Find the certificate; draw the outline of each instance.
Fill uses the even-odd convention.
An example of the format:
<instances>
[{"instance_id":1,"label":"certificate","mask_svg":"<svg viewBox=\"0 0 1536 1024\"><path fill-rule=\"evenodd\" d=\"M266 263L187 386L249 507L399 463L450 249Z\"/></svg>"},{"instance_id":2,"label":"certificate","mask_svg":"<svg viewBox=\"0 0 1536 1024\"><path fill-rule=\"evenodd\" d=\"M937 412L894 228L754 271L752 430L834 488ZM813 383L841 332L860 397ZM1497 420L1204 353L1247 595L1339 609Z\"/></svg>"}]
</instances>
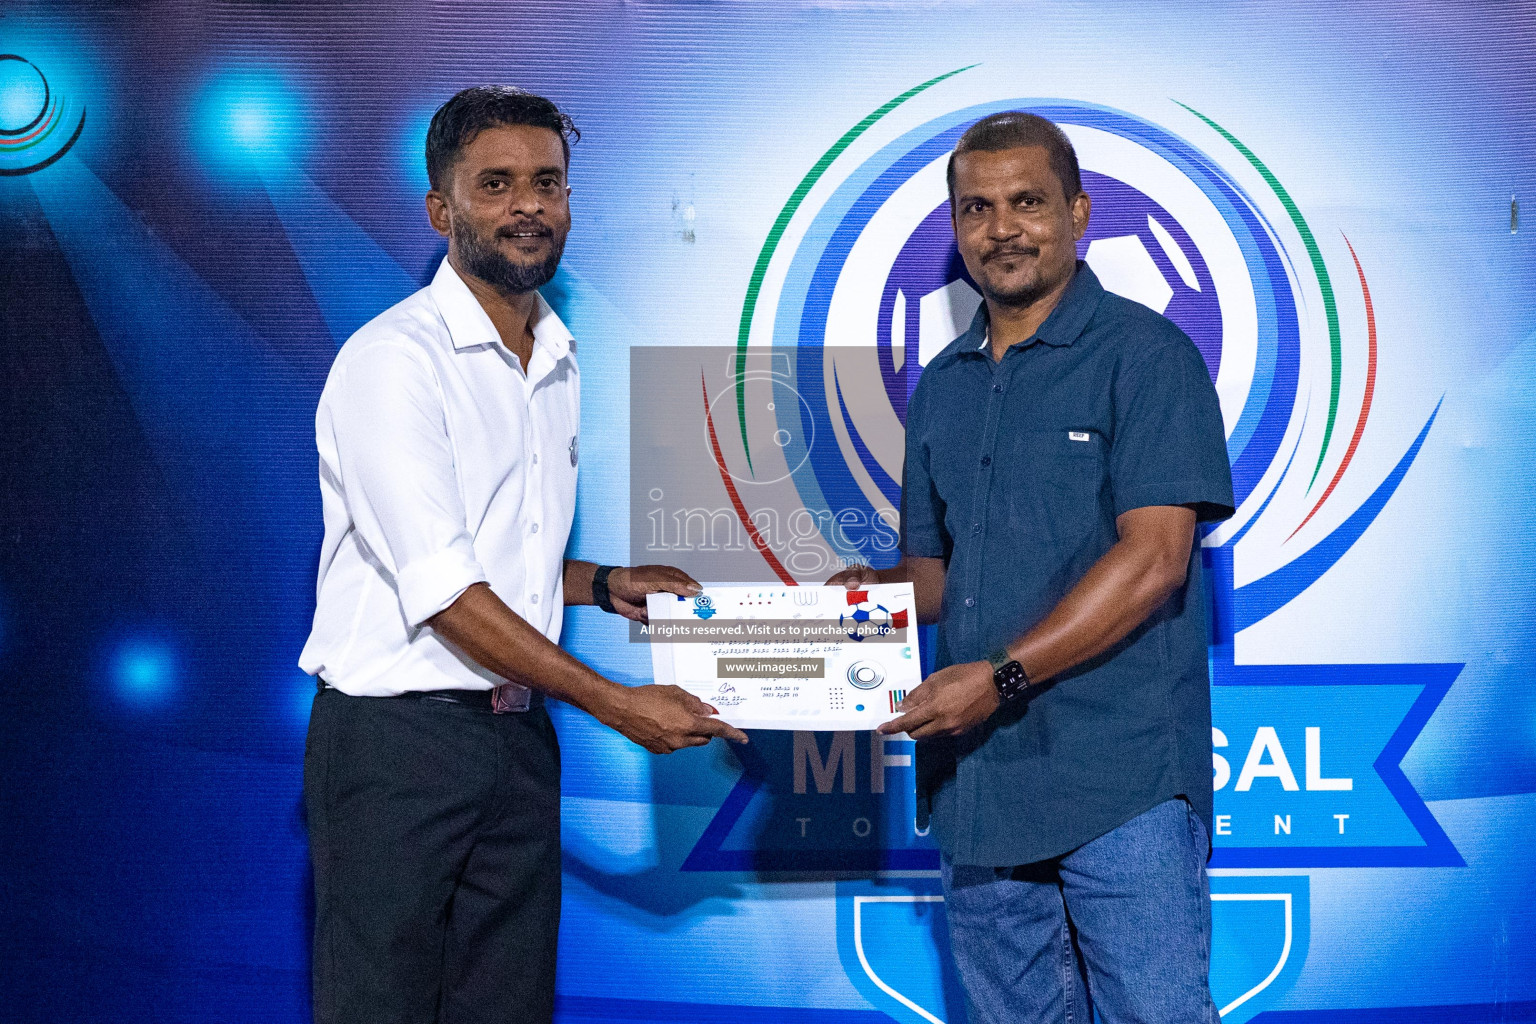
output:
<instances>
[{"instance_id":1,"label":"certificate","mask_svg":"<svg viewBox=\"0 0 1536 1024\"><path fill-rule=\"evenodd\" d=\"M639 627L643 637L650 640L655 682L676 684L718 709L719 717L737 728L832 731L869 730L898 716L897 705L922 680L912 584L876 584L854 592L842 587L707 586L701 594L686 598L664 593L648 595L648 625Z\"/></svg>"}]
</instances>

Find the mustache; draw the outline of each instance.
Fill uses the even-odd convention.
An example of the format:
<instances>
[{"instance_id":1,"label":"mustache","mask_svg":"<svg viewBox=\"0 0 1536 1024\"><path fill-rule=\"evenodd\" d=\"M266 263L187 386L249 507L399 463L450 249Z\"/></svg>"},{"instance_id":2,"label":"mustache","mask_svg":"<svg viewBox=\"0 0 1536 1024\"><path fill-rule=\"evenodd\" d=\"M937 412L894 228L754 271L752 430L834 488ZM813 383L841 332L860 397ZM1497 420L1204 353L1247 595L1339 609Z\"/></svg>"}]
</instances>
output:
<instances>
[{"instance_id":1,"label":"mustache","mask_svg":"<svg viewBox=\"0 0 1536 1024\"><path fill-rule=\"evenodd\" d=\"M1010 245L1004 245L987 250L982 257L983 262L988 262L999 258L1017 256L1038 257L1040 251L1038 247L1034 247Z\"/></svg>"}]
</instances>

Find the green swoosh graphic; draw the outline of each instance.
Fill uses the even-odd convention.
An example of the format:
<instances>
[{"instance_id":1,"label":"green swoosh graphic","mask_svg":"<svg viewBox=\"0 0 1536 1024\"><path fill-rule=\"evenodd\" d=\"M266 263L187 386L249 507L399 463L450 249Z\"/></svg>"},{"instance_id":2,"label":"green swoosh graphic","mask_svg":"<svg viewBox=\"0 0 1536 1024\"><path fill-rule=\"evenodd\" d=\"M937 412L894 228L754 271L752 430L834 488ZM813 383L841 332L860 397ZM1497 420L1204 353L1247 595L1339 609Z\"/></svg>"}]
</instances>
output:
<instances>
[{"instance_id":1,"label":"green swoosh graphic","mask_svg":"<svg viewBox=\"0 0 1536 1024\"><path fill-rule=\"evenodd\" d=\"M1253 152L1228 131L1203 114L1180 102L1180 106L1189 111L1217 132L1249 161L1275 193L1290 217L1307 251L1320 286L1329 331L1332 374L1329 409L1325 427L1325 437L1318 461L1308 485L1309 489L1315 482L1324 462L1336 423L1341 383L1341 340L1339 322L1333 290L1322 255L1313 235L1295 203L1275 176Z\"/></svg>"},{"instance_id":2,"label":"green swoosh graphic","mask_svg":"<svg viewBox=\"0 0 1536 1024\"><path fill-rule=\"evenodd\" d=\"M53 120L40 134L29 141L18 145L7 144L0 148L0 153L7 155L20 153L46 142L64 118L65 108L65 101L61 98L54 103L52 108Z\"/></svg>"},{"instance_id":3,"label":"green swoosh graphic","mask_svg":"<svg viewBox=\"0 0 1536 1024\"><path fill-rule=\"evenodd\" d=\"M747 439L746 410L744 401L745 379L741 374L756 304L768 266L785 230L806 196L828 168L846 148L869 128L901 104L931 87L977 65L973 64L944 73L910 89L887 102L864 118L842 136L827 150L799 183L778 215L767 237L754 267L747 290L738 334L736 399L740 430L750 472L753 465Z\"/></svg>"}]
</instances>

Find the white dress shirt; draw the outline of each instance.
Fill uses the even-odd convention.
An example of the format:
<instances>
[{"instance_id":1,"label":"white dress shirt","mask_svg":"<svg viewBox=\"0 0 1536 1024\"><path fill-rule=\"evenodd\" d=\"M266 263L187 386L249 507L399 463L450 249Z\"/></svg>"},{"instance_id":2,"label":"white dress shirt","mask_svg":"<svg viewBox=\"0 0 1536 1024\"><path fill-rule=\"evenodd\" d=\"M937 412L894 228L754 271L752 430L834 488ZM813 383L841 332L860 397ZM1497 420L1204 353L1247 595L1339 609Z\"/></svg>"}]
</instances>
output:
<instances>
[{"instance_id":1,"label":"white dress shirt","mask_svg":"<svg viewBox=\"0 0 1536 1024\"><path fill-rule=\"evenodd\" d=\"M536 298L531 361L525 372L463 280L445 259L430 285L375 318L352 336L338 353L320 400L316 420L324 525L313 629L300 658L300 668L352 696L379 696L443 689L489 689L505 682L439 639L425 622L476 582L486 582L508 606L555 642L561 631L563 557L574 515L578 455L579 382L571 334L541 296Z\"/></svg>"}]
</instances>

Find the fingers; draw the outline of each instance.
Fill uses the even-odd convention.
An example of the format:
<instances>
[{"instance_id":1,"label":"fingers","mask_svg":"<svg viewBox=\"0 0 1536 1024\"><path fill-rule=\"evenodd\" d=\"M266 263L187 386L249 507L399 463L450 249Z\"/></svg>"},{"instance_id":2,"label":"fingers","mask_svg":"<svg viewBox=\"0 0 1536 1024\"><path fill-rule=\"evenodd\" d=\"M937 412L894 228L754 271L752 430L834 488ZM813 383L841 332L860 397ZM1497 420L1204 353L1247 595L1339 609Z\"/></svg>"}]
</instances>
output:
<instances>
[{"instance_id":1,"label":"fingers","mask_svg":"<svg viewBox=\"0 0 1536 1024\"><path fill-rule=\"evenodd\" d=\"M935 688L925 683L921 683L907 694L905 698L899 704L898 709L904 711L912 711L929 702L934 696Z\"/></svg>"},{"instance_id":2,"label":"fingers","mask_svg":"<svg viewBox=\"0 0 1536 1024\"><path fill-rule=\"evenodd\" d=\"M914 708L910 707L907 701L903 701L903 707L908 709L905 714L880 726L878 731L887 735L902 732L906 732L916 740L923 726L932 721L936 716L935 709L930 705L921 706Z\"/></svg>"},{"instance_id":3,"label":"fingers","mask_svg":"<svg viewBox=\"0 0 1536 1024\"><path fill-rule=\"evenodd\" d=\"M848 589L855 589L878 582L875 572L870 566L856 565L843 569L828 579L826 585L830 586L843 585Z\"/></svg>"},{"instance_id":4,"label":"fingers","mask_svg":"<svg viewBox=\"0 0 1536 1024\"><path fill-rule=\"evenodd\" d=\"M928 722L921 726L908 730L909 737L915 741L925 740L942 736L949 736L958 735L960 730L944 726L935 720Z\"/></svg>"},{"instance_id":5,"label":"fingers","mask_svg":"<svg viewBox=\"0 0 1536 1024\"><path fill-rule=\"evenodd\" d=\"M620 567L609 576L609 592L617 610L627 617L645 621L645 596L650 593L667 593L687 597L702 593L703 587L688 574L672 566L647 565L635 567ZM633 614L622 606L627 603L638 608L638 612Z\"/></svg>"},{"instance_id":6,"label":"fingers","mask_svg":"<svg viewBox=\"0 0 1536 1024\"><path fill-rule=\"evenodd\" d=\"M713 738L718 737L742 744L749 743L749 737L742 731L717 718L701 716L688 723L685 730L644 745L653 753L664 754L688 747L696 747L708 744Z\"/></svg>"},{"instance_id":7,"label":"fingers","mask_svg":"<svg viewBox=\"0 0 1536 1024\"><path fill-rule=\"evenodd\" d=\"M934 713L931 707L927 706L936 690L925 682L920 684L908 693L898 706L903 715L878 727L878 731L886 735L904 732L916 739L915 729L932 718Z\"/></svg>"},{"instance_id":8,"label":"fingers","mask_svg":"<svg viewBox=\"0 0 1536 1024\"><path fill-rule=\"evenodd\" d=\"M610 598L617 613L623 617L630 620L644 623L648 622L648 608L643 602L636 604L619 597L610 594Z\"/></svg>"},{"instance_id":9,"label":"fingers","mask_svg":"<svg viewBox=\"0 0 1536 1024\"><path fill-rule=\"evenodd\" d=\"M684 747L700 746L717 736L742 744L749 742L748 736L740 730L717 718L718 710L688 691L670 683L645 688L660 704L650 716L657 729L650 740L641 744L654 753L669 753Z\"/></svg>"},{"instance_id":10,"label":"fingers","mask_svg":"<svg viewBox=\"0 0 1536 1024\"><path fill-rule=\"evenodd\" d=\"M678 573L683 578L676 580L669 579L656 582L650 592L665 592L687 597L696 595L702 592L703 587L684 574Z\"/></svg>"},{"instance_id":11,"label":"fingers","mask_svg":"<svg viewBox=\"0 0 1536 1024\"><path fill-rule=\"evenodd\" d=\"M666 684L665 688L673 698L686 710L694 715L705 716L716 714L717 710L692 693L682 688L672 684Z\"/></svg>"},{"instance_id":12,"label":"fingers","mask_svg":"<svg viewBox=\"0 0 1536 1024\"><path fill-rule=\"evenodd\" d=\"M686 572L671 566L648 565L631 569L631 582L648 592L665 592L683 596L693 596L702 592L702 586Z\"/></svg>"},{"instance_id":13,"label":"fingers","mask_svg":"<svg viewBox=\"0 0 1536 1024\"><path fill-rule=\"evenodd\" d=\"M721 713L716 708L680 686L668 684L656 687L657 692L688 716L687 720L670 727L671 732L666 741L672 751L687 746L703 746L714 737L724 738L734 743L748 743L745 732L713 716Z\"/></svg>"},{"instance_id":14,"label":"fingers","mask_svg":"<svg viewBox=\"0 0 1536 1024\"><path fill-rule=\"evenodd\" d=\"M741 744L749 743L749 737L742 731L717 718L707 718L702 720L707 732L712 736L717 736Z\"/></svg>"}]
</instances>

